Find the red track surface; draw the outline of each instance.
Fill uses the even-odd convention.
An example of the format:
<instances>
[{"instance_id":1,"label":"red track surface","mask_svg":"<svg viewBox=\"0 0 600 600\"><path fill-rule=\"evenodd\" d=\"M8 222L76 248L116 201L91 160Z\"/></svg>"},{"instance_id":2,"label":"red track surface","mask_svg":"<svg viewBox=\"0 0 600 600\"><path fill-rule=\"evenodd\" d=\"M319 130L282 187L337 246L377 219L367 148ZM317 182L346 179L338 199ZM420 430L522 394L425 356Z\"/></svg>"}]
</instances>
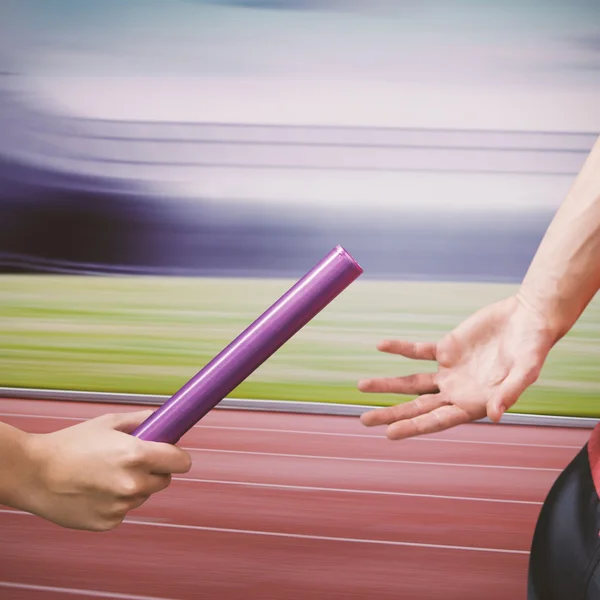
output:
<instances>
[{"instance_id":1,"label":"red track surface","mask_svg":"<svg viewBox=\"0 0 600 600\"><path fill-rule=\"evenodd\" d=\"M470 425L432 436L399 442L388 442L379 431L365 429L353 418L214 410L180 442L191 451L194 460L191 472L133 512L121 527L107 534L66 530L27 514L7 509L0 511L1 540L0 597L4 600L53 600L61 598L175 599L369 599L525 600L529 545L541 503L556 477L588 439L589 431L508 426ZM49 432L102 413L138 409L128 406L13 400L0 400L0 419L30 432Z\"/></svg>"}]
</instances>

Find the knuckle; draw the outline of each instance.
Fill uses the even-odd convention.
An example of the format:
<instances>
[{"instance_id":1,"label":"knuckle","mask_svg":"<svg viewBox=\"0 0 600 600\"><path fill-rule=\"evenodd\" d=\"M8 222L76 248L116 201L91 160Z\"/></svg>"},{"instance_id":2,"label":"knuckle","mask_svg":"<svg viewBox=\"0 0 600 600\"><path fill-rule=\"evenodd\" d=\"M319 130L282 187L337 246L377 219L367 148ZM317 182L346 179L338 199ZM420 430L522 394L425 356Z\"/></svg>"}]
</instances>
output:
<instances>
[{"instance_id":1,"label":"knuckle","mask_svg":"<svg viewBox=\"0 0 600 600\"><path fill-rule=\"evenodd\" d=\"M110 531L116 528L123 523L129 509L130 501L121 499L115 499L98 509L95 513L89 520L88 526L86 528L91 531L104 532Z\"/></svg>"},{"instance_id":2,"label":"knuckle","mask_svg":"<svg viewBox=\"0 0 600 600\"><path fill-rule=\"evenodd\" d=\"M120 477L117 481L115 490L118 495L125 497L129 497L137 495L140 491L140 486L138 482L135 478L131 476L126 475Z\"/></svg>"},{"instance_id":3,"label":"knuckle","mask_svg":"<svg viewBox=\"0 0 600 600\"><path fill-rule=\"evenodd\" d=\"M413 353L418 357L422 357L426 355L428 347L426 343L420 342L415 342L413 346Z\"/></svg>"},{"instance_id":4,"label":"knuckle","mask_svg":"<svg viewBox=\"0 0 600 600\"><path fill-rule=\"evenodd\" d=\"M427 431L427 426L426 428L427 423L425 419L418 417L416 417L413 421L415 431L416 435L422 435L426 433Z\"/></svg>"},{"instance_id":5,"label":"knuckle","mask_svg":"<svg viewBox=\"0 0 600 600\"><path fill-rule=\"evenodd\" d=\"M125 515L118 514L120 515L108 516L97 520L89 527L90 531L99 532L108 532L120 526L124 519Z\"/></svg>"},{"instance_id":6,"label":"knuckle","mask_svg":"<svg viewBox=\"0 0 600 600\"><path fill-rule=\"evenodd\" d=\"M430 412L432 417L431 429L435 431L441 431L446 428L447 418L446 414L440 414L440 411L434 411Z\"/></svg>"},{"instance_id":7,"label":"knuckle","mask_svg":"<svg viewBox=\"0 0 600 600\"><path fill-rule=\"evenodd\" d=\"M124 452L124 460L127 465L134 466L138 466L144 463L146 456L145 447L141 444L131 444Z\"/></svg>"},{"instance_id":8,"label":"knuckle","mask_svg":"<svg viewBox=\"0 0 600 600\"><path fill-rule=\"evenodd\" d=\"M424 434L425 432L424 425L420 422L416 421L414 424L414 435L419 436Z\"/></svg>"},{"instance_id":9,"label":"knuckle","mask_svg":"<svg viewBox=\"0 0 600 600\"><path fill-rule=\"evenodd\" d=\"M417 391L419 389L422 378L417 374L412 374L405 377L405 382L408 388L409 393Z\"/></svg>"}]
</instances>

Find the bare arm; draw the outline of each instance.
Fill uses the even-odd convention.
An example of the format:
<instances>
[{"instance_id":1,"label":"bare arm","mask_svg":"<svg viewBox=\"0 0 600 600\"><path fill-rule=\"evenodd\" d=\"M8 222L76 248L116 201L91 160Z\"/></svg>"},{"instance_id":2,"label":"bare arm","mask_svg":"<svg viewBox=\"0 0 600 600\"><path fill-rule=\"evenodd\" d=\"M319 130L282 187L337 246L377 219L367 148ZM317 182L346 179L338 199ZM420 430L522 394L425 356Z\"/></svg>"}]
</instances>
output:
<instances>
[{"instance_id":1,"label":"bare arm","mask_svg":"<svg viewBox=\"0 0 600 600\"><path fill-rule=\"evenodd\" d=\"M359 382L359 389L364 392L410 394L418 397L411 402L367 412L361 418L365 425L388 425L387 436L396 439L438 431L487 416L495 422L516 402L525 389L537 380L548 354L556 342L569 331L600 287L600 138L596 143L568 195L553 219L517 293L513 296L484 308L467 319L437 343L417 343L399 340L386 340L378 345L379 350L413 359L437 361L438 373L419 373L403 377L367 379Z\"/></svg>"},{"instance_id":2,"label":"bare arm","mask_svg":"<svg viewBox=\"0 0 600 600\"><path fill-rule=\"evenodd\" d=\"M542 316L559 340L569 331L600 287L600 138L598 138L579 175L548 229L524 279L519 293L522 299Z\"/></svg>"}]
</instances>

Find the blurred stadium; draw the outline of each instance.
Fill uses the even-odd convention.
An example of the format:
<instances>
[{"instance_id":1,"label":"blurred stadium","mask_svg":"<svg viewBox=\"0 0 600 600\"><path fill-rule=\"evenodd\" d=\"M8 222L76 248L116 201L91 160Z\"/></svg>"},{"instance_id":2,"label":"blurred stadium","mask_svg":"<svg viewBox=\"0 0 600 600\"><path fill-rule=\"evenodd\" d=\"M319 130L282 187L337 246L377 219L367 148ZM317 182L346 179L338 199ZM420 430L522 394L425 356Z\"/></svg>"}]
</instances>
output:
<instances>
[{"instance_id":1,"label":"blurred stadium","mask_svg":"<svg viewBox=\"0 0 600 600\"><path fill-rule=\"evenodd\" d=\"M550 219L580 168L600 128L600 116L591 110L599 95L596 9L584 3L565 15L557 8L531 31L540 4L532 0L519 9L506 7L492 38L482 39L476 31L495 17L493 12L469 13L459 7L453 15L462 40L440 28L433 16L443 4L331 2L174 2L167 11L155 2L109 3L99 12L68 2L6 2L0 83L0 261L3 291L0 297L0 385L171 394L336 243L346 246L365 268L365 277L324 312L234 393L246 397L365 403L374 399L356 393L355 380L364 375L405 371L410 366L375 354L374 345L382 336L437 339L480 305L511 293L521 279ZM593 302L578 325L554 351L540 380L519 403L519 411L598 416L600 312Z\"/></svg>"}]
</instances>

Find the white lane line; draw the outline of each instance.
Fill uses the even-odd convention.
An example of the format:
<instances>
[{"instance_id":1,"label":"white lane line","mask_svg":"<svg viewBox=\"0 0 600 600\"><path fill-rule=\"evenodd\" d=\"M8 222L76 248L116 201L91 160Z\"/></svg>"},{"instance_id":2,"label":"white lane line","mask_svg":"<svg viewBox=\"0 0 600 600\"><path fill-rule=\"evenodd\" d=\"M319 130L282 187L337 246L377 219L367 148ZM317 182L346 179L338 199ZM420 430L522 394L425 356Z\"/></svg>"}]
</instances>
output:
<instances>
[{"instance_id":1,"label":"white lane line","mask_svg":"<svg viewBox=\"0 0 600 600\"><path fill-rule=\"evenodd\" d=\"M41 585L27 584L9 581L0 581L0 588L18 589L22 590L80 596L102 598L106 598L118 600L174 600L176 599L154 596L148 596L118 593L96 590L72 588L58 587Z\"/></svg>"},{"instance_id":2,"label":"white lane line","mask_svg":"<svg viewBox=\"0 0 600 600\"><path fill-rule=\"evenodd\" d=\"M386 441L381 435L375 434L367 434L313 431L266 428L240 427L207 425L196 425L195 428L204 429L214 429L246 431L309 435L358 438L379 439ZM471 444L523 447L544 448L581 449L583 444L579 446L569 445L542 444L511 442L469 440L445 438L439 438L423 436L410 438L403 441L418 442L462 443Z\"/></svg>"},{"instance_id":3,"label":"white lane line","mask_svg":"<svg viewBox=\"0 0 600 600\"><path fill-rule=\"evenodd\" d=\"M444 500L508 504L529 505L541 506L543 502L522 500L488 498L482 497L464 497L460 496L444 495L390 491L368 490L340 488L335 488L266 483L192 478L184 477L173 477L174 480L192 483L239 486L246 487L268 488L297 491L311 491L333 493L376 495L400 497L426 498Z\"/></svg>"},{"instance_id":4,"label":"white lane line","mask_svg":"<svg viewBox=\"0 0 600 600\"><path fill-rule=\"evenodd\" d=\"M85 417L76 417L57 415L44 415L36 414L14 413L0 413L0 417L28 418L37 418L53 420L81 421L89 419Z\"/></svg>"},{"instance_id":5,"label":"white lane line","mask_svg":"<svg viewBox=\"0 0 600 600\"><path fill-rule=\"evenodd\" d=\"M318 460L345 461L392 464L400 464L426 466L467 468L476 469L499 469L508 470L552 472L559 473L564 470L559 468L527 467L500 465L452 463L403 460L397 459L383 459L352 457L342 457L314 455L262 452L255 451L214 449L191 447L183 447L184 450L194 452L215 453L245 455L278 457L279 458L292 458Z\"/></svg>"},{"instance_id":6,"label":"white lane line","mask_svg":"<svg viewBox=\"0 0 600 600\"><path fill-rule=\"evenodd\" d=\"M530 551L511 549L465 546L402 541L361 538L350 538L340 537L266 531L203 526L189 525L168 523L135 519L124 519L123 524L174 529L238 535L245 535L308 540L328 542L379 545L397 547L410 547L443 550L450 550L470 552L528 555ZM30 515L22 511L0 509L0 514Z\"/></svg>"},{"instance_id":7,"label":"white lane line","mask_svg":"<svg viewBox=\"0 0 600 600\"><path fill-rule=\"evenodd\" d=\"M199 424L192 428L197 429L207 429L241 431L268 433L274 433L339 437L364 438L376 440L385 439L376 434L368 434L333 432L266 428L210 425ZM424 436L409 438L403 442L432 442L499 446L517 447L569 449L581 449L584 444L578 445L543 444L520 442L510 442L479 440L468 440L448 438L441 438ZM0 413L0 417L32 418L83 422L89 418L80 417L11 413Z\"/></svg>"}]
</instances>

